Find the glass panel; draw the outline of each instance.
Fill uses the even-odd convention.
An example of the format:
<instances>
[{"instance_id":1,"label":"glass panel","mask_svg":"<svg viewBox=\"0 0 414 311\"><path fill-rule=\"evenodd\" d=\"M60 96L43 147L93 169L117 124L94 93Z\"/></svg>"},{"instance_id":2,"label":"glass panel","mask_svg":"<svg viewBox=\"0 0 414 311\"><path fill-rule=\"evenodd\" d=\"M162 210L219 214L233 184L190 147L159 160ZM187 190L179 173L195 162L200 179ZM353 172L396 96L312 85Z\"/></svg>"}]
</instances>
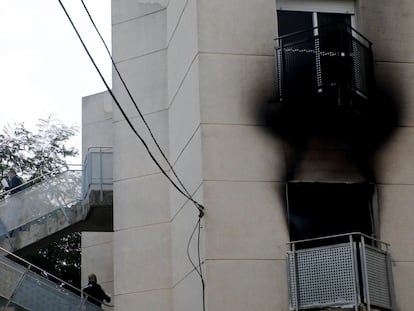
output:
<instances>
[{"instance_id":1,"label":"glass panel","mask_svg":"<svg viewBox=\"0 0 414 311\"><path fill-rule=\"evenodd\" d=\"M19 282L25 271L24 267L18 265L2 256L0 256L0 296L9 299L12 295Z\"/></svg>"},{"instance_id":2,"label":"glass panel","mask_svg":"<svg viewBox=\"0 0 414 311\"><path fill-rule=\"evenodd\" d=\"M44 277L31 271L27 271L25 267L5 257L0 257L0 311L8 304L9 310L20 311L32 310L53 311L59 310L62 311L75 311L79 310L90 311L96 311L101 310L99 307L87 301L84 306L80 308L82 298L74 292L64 288Z\"/></svg>"},{"instance_id":3,"label":"glass panel","mask_svg":"<svg viewBox=\"0 0 414 311\"><path fill-rule=\"evenodd\" d=\"M30 310L54 311L58 310L63 311L77 311L81 302L81 298L69 291L62 288L56 284L41 277L33 273L30 273L25 276L21 285L13 298L13 302L14 302Z\"/></svg>"},{"instance_id":4,"label":"glass panel","mask_svg":"<svg viewBox=\"0 0 414 311\"><path fill-rule=\"evenodd\" d=\"M0 201L0 218L2 221L0 227L0 231L10 231L18 228L37 220L41 220L42 218L59 211L67 217L68 213L74 208L79 208L79 204L81 197L82 171L67 171L58 175L50 177L48 180L43 181L15 194L11 195Z\"/></svg>"}]
</instances>

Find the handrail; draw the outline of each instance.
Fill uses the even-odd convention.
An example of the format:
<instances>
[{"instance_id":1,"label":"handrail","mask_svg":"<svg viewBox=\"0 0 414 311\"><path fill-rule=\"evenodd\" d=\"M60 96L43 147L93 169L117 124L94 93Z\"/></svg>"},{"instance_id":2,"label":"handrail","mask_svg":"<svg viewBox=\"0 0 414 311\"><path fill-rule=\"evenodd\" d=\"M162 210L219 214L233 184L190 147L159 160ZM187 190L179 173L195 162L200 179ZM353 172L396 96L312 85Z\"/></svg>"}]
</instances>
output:
<instances>
[{"instance_id":1,"label":"handrail","mask_svg":"<svg viewBox=\"0 0 414 311\"><path fill-rule=\"evenodd\" d=\"M351 236L357 235L365 237L374 241L377 242L384 244L386 246L390 246L390 244L388 243L372 237L366 234L359 232L349 232L351 233L347 233L332 235L321 237L298 240L287 242L286 244L290 245L294 244L311 242L313 241L317 241L331 239L340 237Z\"/></svg>"},{"instance_id":2,"label":"handrail","mask_svg":"<svg viewBox=\"0 0 414 311\"><path fill-rule=\"evenodd\" d=\"M114 147L104 146L91 146L89 147L88 147L87 151L89 152L94 149L97 149L101 151L101 150L106 149L112 150L113 148Z\"/></svg>"},{"instance_id":3,"label":"handrail","mask_svg":"<svg viewBox=\"0 0 414 311\"><path fill-rule=\"evenodd\" d=\"M373 44L372 42L361 33L351 26L344 22L333 22L335 23L326 24L319 26L317 26L294 32L284 35L275 38L274 40L280 41L280 40L297 35L308 32L327 27L331 27L334 25L338 25L343 24L353 32L354 32L368 43L370 48Z\"/></svg>"},{"instance_id":4,"label":"handrail","mask_svg":"<svg viewBox=\"0 0 414 311\"><path fill-rule=\"evenodd\" d=\"M41 276L43 278L47 280L51 280L52 279L60 283L60 287L65 287L66 289L70 289L74 292L79 294L79 297L82 297L83 293L82 289L80 289L65 281L60 278L55 276L43 269L31 263L25 259L21 257L20 257L4 248L0 247L0 252L6 253L8 257L9 256L27 265L28 270L31 271L33 267L38 273L37 274ZM110 304L109 304L94 297L86 294L84 294L90 297L94 300L101 303L102 304L109 307L114 307L114 305Z\"/></svg>"},{"instance_id":5,"label":"handrail","mask_svg":"<svg viewBox=\"0 0 414 311\"><path fill-rule=\"evenodd\" d=\"M32 185L37 183L37 181L42 180L46 177L60 174L66 171L79 171L83 169L66 169L68 170L60 171L62 170L58 170L51 172L49 172L45 174L42 174L28 181L17 186L12 189L7 190L3 191L0 193L3 197L0 200L3 199L4 199L4 197L17 189L24 188L22 187L28 186L32 186Z\"/></svg>"}]
</instances>

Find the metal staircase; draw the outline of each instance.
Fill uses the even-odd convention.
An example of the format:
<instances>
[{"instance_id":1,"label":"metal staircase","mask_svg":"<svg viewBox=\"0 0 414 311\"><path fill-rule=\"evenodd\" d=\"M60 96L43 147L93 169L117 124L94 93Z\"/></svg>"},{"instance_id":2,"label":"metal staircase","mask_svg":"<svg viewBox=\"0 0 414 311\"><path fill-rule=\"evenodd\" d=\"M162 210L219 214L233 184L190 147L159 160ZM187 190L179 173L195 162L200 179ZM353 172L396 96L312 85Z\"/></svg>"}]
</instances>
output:
<instances>
[{"instance_id":1,"label":"metal staircase","mask_svg":"<svg viewBox=\"0 0 414 311\"><path fill-rule=\"evenodd\" d=\"M22 190L11 195L11 191L0 193L0 246L14 253L22 254L32 246L39 247L43 244L55 240L58 236L72 232L89 231L100 231L105 232L113 230L112 195L112 149L105 147L93 147L88 150L83 169L72 169L62 172L43 175L20 186Z\"/></svg>"},{"instance_id":2,"label":"metal staircase","mask_svg":"<svg viewBox=\"0 0 414 311\"><path fill-rule=\"evenodd\" d=\"M82 170L69 170L61 173L43 176L37 180L31 181L33 185L29 187L22 185L25 189L13 194L4 193L0 203L0 246L12 252L23 248L74 224L86 218L88 213L87 206L82 204Z\"/></svg>"},{"instance_id":3,"label":"metal staircase","mask_svg":"<svg viewBox=\"0 0 414 311\"><path fill-rule=\"evenodd\" d=\"M5 256L0 256L0 311L54 311L58 310L63 311L97 311L102 309L88 301L86 295L82 298L82 292L78 289L37 267L9 252L6 249L0 248L0 252Z\"/></svg>"},{"instance_id":4,"label":"metal staircase","mask_svg":"<svg viewBox=\"0 0 414 311\"><path fill-rule=\"evenodd\" d=\"M20 186L21 190L12 194L8 191L0 193L0 311L57 311L84 311L102 310L81 296L81 291L17 256L34 247L39 247L44 243L55 240L58 236L69 232L80 231L113 231L112 204L112 152L110 148L99 147L88 150L82 170L72 170L41 176Z\"/></svg>"}]
</instances>

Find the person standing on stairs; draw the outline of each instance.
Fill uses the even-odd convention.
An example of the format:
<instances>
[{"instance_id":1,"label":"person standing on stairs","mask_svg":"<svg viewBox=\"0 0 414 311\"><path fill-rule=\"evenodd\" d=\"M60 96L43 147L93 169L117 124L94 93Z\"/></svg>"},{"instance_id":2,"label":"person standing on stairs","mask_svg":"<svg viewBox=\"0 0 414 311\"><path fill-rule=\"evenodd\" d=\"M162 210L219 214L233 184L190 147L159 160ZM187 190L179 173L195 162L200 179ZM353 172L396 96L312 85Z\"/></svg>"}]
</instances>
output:
<instances>
[{"instance_id":1,"label":"person standing on stairs","mask_svg":"<svg viewBox=\"0 0 414 311\"><path fill-rule=\"evenodd\" d=\"M92 303L100 307L101 307L101 302L104 301L109 303L112 299L108 296L97 282L97 278L95 274L91 273L88 277L88 285L84 288L82 292L87 295L87 300Z\"/></svg>"},{"instance_id":2,"label":"person standing on stairs","mask_svg":"<svg viewBox=\"0 0 414 311\"><path fill-rule=\"evenodd\" d=\"M8 172L9 186L7 186L4 188L6 191L11 190L10 194L14 194L22 190L24 188L22 187L18 187L22 185L22 180L17 174L16 170L12 168L10 168Z\"/></svg>"},{"instance_id":3,"label":"person standing on stairs","mask_svg":"<svg viewBox=\"0 0 414 311\"><path fill-rule=\"evenodd\" d=\"M15 194L22 190L23 190L22 184L23 184L22 178L18 176L16 170L12 168L10 168L7 175L8 177L8 185L3 188L7 191L10 191L11 196L10 199L10 204L8 209L7 216L6 225L11 226L15 226L19 224L18 215L19 215L18 211L23 205L22 198L12 196ZM11 230L8 235L9 237L13 237L14 231L15 230Z\"/></svg>"}]
</instances>

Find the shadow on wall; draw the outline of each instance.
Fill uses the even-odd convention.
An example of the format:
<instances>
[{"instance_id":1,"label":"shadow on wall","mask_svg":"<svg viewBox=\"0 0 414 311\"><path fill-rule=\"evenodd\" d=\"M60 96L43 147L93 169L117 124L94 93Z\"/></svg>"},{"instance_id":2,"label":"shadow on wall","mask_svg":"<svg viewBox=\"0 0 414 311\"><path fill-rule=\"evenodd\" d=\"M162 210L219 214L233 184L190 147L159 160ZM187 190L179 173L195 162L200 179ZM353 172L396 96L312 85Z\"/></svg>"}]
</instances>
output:
<instances>
[{"instance_id":1,"label":"shadow on wall","mask_svg":"<svg viewBox=\"0 0 414 311\"><path fill-rule=\"evenodd\" d=\"M376 90L368 101L360 101L353 99L338 101L337 98L327 97L304 98L298 95L295 100L280 102L274 101L262 106L258 118L266 121L268 128L273 134L289 143L292 150L287 159L289 166L282 180L288 181L294 179L296 170L299 164L298 160L307 149L312 138L319 137L346 147L347 155L358 170L368 181L375 182L375 176L373 166L376 150L389 139L400 118L400 109L391 91L384 85L377 85Z\"/></svg>"}]
</instances>

